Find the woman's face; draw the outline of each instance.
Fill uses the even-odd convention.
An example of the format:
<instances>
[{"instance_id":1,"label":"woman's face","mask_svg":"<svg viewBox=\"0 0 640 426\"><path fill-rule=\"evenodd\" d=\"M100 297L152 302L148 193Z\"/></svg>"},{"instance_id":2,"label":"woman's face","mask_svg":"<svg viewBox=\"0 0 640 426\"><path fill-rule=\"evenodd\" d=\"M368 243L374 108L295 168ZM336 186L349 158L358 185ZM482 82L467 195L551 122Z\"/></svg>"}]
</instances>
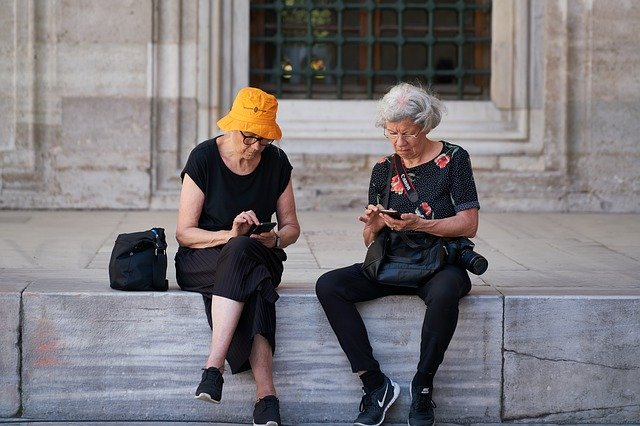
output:
<instances>
[{"instance_id":1,"label":"woman's face","mask_svg":"<svg viewBox=\"0 0 640 426\"><path fill-rule=\"evenodd\" d=\"M420 158L421 155L427 147L426 140L426 135L421 126L417 125L410 119L406 119L396 122L386 122L385 133L392 145L395 151L403 160Z\"/></svg>"},{"instance_id":2,"label":"woman's face","mask_svg":"<svg viewBox=\"0 0 640 426\"><path fill-rule=\"evenodd\" d=\"M267 145L264 144L265 140L252 132L242 131L235 131L231 133L236 151L244 160L252 160L261 155Z\"/></svg>"}]
</instances>

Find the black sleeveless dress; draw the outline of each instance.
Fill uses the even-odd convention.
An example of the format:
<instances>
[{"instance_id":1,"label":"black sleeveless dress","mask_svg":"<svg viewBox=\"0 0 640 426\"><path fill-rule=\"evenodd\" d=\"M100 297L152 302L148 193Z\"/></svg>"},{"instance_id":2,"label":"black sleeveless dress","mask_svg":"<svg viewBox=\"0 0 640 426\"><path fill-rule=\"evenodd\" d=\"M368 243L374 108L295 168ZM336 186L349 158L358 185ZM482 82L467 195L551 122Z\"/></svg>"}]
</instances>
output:
<instances>
[{"instance_id":1,"label":"black sleeveless dress","mask_svg":"<svg viewBox=\"0 0 640 426\"><path fill-rule=\"evenodd\" d=\"M275 352L275 303L278 298L275 288L279 285L286 256L283 250L268 248L247 237L235 237L223 246L200 249L179 247L175 260L177 282L181 289L202 294L208 321L211 327L211 296L215 295L243 302L244 308L227 354L227 360L233 374L250 369L249 358L254 335L261 334L266 338ZM262 223L271 221L276 210L277 201L289 183L292 167L285 153L276 146L270 145L261 153L261 160L256 170L247 175L237 175L227 168L220 155L215 138L201 143L193 149L181 174L182 179L186 173L206 195L198 225L200 228L213 231L231 229L233 219L242 211L253 210Z\"/></svg>"}]
</instances>

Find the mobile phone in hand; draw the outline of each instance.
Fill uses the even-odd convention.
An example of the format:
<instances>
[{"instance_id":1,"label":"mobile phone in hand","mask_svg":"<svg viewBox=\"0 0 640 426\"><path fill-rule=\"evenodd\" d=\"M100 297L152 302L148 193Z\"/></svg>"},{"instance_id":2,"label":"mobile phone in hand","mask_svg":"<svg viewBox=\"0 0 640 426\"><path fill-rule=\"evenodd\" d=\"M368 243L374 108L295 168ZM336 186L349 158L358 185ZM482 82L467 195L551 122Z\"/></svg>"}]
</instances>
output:
<instances>
[{"instance_id":1,"label":"mobile phone in hand","mask_svg":"<svg viewBox=\"0 0 640 426\"><path fill-rule=\"evenodd\" d=\"M275 222L262 222L264 223L257 224L253 224L250 228L246 235L256 234L260 234L271 230L275 227L277 223Z\"/></svg>"},{"instance_id":2,"label":"mobile phone in hand","mask_svg":"<svg viewBox=\"0 0 640 426\"><path fill-rule=\"evenodd\" d=\"M395 219L401 219L401 217L402 213L394 210L385 209L381 209L380 212L390 216L391 217Z\"/></svg>"}]
</instances>

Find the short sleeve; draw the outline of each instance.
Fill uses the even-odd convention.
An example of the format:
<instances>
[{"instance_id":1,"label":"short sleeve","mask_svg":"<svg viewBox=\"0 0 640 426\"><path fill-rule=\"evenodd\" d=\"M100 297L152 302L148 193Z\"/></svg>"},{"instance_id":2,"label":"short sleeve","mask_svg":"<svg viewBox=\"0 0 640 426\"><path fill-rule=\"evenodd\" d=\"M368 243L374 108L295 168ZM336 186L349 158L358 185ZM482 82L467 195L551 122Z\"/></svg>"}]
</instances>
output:
<instances>
[{"instance_id":1,"label":"short sleeve","mask_svg":"<svg viewBox=\"0 0 640 426\"><path fill-rule=\"evenodd\" d=\"M480 208L479 202L470 159L468 152L463 149L459 149L454 156L458 157L452 163L453 168L452 171L451 194L452 201L454 205L456 213L465 210L472 208Z\"/></svg>"},{"instance_id":2,"label":"short sleeve","mask_svg":"<svg viewBox=\"0 0 640 426\"><path fill-rule=\"evenodd\" d=\"M280 170L279 177L280 175L279 184L279 193L280 195L284 192L290 181L293 168L285 152L277 147L272 147L277 150L276 152L278 157L280 161Z\"/></svg>"},{"instance_id":3,"label":"short sleeve","mask_svg":"<svg viewBox=\"0 0 640 426\"><path fill-rule=\"evenodd\" d=\"M206 174L207 168L205 150L201 149L201 147L196 147L190 154L185 166L180 175L182 181L184 179L184 175L188 174L189 176L201 190L205 195L207 192L207 178Z\"/></svg>"},{"instance_id":4,"label":"short sleeve","mask_svg":"<svg viewBox=\"0 0 640 426\"><path fill-rule=\"evenodd\" d=\"M382 204L384 198L386 194L386 187L387 175L390 165L390 161L387 160L387 157L382 157L372 169L369 187L368 204L374 204L372 205Z\"/></svg>"}]
</instances>

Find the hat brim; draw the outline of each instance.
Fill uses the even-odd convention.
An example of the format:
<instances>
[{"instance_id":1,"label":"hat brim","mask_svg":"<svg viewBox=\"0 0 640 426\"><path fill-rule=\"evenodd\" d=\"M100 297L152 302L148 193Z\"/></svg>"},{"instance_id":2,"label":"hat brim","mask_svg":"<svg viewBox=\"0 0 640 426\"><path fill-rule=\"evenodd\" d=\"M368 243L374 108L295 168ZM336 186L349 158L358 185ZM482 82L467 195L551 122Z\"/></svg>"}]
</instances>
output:
<instances>
[{"instance_id":1,"label":"hat brim","mask_svg":"<svg viewBox=\"0 0 640 426\"><path fill-rule=\"evenodd\" d=\"M225 131L244 131L253 133L263 138L267 139L280 140L282 136L282 132L278 124L275 122L268 124L260 124L247 122L234 118L228 114L217 121L217 124L219 128Z\"/></svg>"}]
</instances>

